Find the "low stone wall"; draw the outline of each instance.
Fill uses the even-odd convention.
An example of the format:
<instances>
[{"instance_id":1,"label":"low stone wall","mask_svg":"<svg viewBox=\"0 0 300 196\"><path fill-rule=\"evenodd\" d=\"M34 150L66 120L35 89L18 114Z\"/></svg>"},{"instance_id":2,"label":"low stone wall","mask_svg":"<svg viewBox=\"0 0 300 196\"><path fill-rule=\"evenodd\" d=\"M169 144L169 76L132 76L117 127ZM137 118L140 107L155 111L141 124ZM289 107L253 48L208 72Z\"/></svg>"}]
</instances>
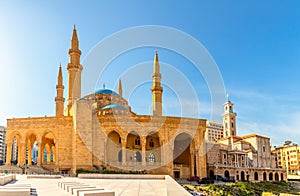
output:
<instances>
[{"instance_id":1,"label":"low stone wall","mask_svg":"<svg viewBox=\"0 0 300 196\"><path fill-rule=\"evenodd\" d=\"M0 185L4 185L14 180L16 180L16 174L10 174L6 175L0 176Z\"/></svg>"},{"instance_id":2,"label":"low stone wall","mask_svg":"<svg viewBox=\"0 0 300 196\"><path fill-rule=\"evenodd\" d=\"M148 175L130 174L80 174L79 173L78 178L96 179L153 179L157 180L159 179L163 180L165 179L165 175Z\"/></svg>"},{"instance_id":3,"label":"low stone wall","mask_svg":"<svg viewBox=\"0 0 300 196\"><path fill-rule=\"evenodd\" d=\"M43 178L50 179L54 179L61 178L61 176L59 175L27 175L27 179L34 178L42 178L45 179Z\"/></svg>"}]
</instances>

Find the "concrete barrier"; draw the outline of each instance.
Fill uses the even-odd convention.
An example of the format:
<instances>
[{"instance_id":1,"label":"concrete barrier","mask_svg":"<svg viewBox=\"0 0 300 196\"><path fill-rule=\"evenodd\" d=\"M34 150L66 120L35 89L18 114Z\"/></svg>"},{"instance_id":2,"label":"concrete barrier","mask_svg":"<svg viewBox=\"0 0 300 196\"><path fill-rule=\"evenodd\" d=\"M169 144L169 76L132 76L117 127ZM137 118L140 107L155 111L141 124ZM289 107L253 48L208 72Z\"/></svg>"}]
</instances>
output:
<instances>
[{"instance_id":1,"label":"concrete barrier","mask_svg":"<svg viewBox=\"0 0 300 196\"><path fill-rule=\"evenodd\" d=\"M68 187L71 187L85 185L82 183L72 183L74 184L70 183L72 184L64 184L63 186L63 190L68 190Z\"/></svg>"},{"instance_id":2,"label":"concrete barrier","mask_svg":"<svg viewBox=\"0 0 300 196\"><path fill-rule=\"evenodd\" d=\"M78 185L76 184L74 185L67 186L67 192L70 192L71 194L72 190L70 189L74 188L78 188L76 187L83 188L91 186L86 184L82 184Z\"/></svg>"},{"instance_id":3,"label":"concrete barrier","mask_svg":"<svg viewBox=\"0 0 300 196\"><path fill-rule=\"evenodd\" d=\"M115 196L115 192L111 191L108 191L101 190L97 191L84 191L79 193L79 196Z\"/></svg>"},{"instance_id":4,"label":"concrete barrier","mask_svg":"<svg viewBox=\"0 0 300 196\"><path fill-rule=\"evenodd\" d=\"M14 180L16 180L16 175L14 174L7 174L9 175L0 176L0 185L4 185Z\"/></svg>"},{"instance_id":5,"label":"concrete barrier","mask_svg":"<svg viewBox=\"0 0 300 196\"><path fill-rule=\"evenodd\" d=\"M96 189L96 186L89 186L87 187L73 187L69 188L71 189L70 193L73 195L75 192L75 190L83 190Z\"/></svg>"},{"instance_id":6,"label":"concrete barrier","mask_svg":"<svg viewBox=\"0 0 300 196\"><path fill-rule=\"evenodd\" d=\"M57 179L62 177L59 175L27 175L27 179L35 178L48 179Z\"/></svg>"},{"instance_id":7,"label":"concrete barrier","mask_svg":"<svg viewBox=\"0 0 300 196\"><path fill-rule=\"evenodd\" d=\"M165 179L165 175L161 175L137 174L80 174L79 173L78 178L87 179L150 179L159 180L159 179L163 180Z\"/></svg>"},{"instance_id":8,"label":"concrete barrier","mask_svg":"<svg viewBox=\"0 0 300 196\"><path fill-rule=\"evenodd\" d=\"M31 184L8 184L3 187L18 187L31 188Z\"/></svg>"},{"instance_id":9,"label":"concrete barrier","mask_svg":"<svg viewBox=\"0 0 300 196\"><path fill-rule=\"evenodd\" d=\"M32 189L28 188L21 188L13 187L9 187L5 188L4 187L0 188L0 196L30 196L31 192L30 190Z\"/></svg>"},{"instance_id":10,"label":"concrete barrier","mask_svg":"<svg viewBox=\"0 0 300 196\"><path fill-rule=\"evenodd\" d=\"M99 191L103 190L101 191L105 190L102 188L98 188L94 187L96 188L85 188L77 189L73 189L73 193L71 193L75 196L79 196L80 191L81 192L88 191Z\"/></svg>"}]
</instances>

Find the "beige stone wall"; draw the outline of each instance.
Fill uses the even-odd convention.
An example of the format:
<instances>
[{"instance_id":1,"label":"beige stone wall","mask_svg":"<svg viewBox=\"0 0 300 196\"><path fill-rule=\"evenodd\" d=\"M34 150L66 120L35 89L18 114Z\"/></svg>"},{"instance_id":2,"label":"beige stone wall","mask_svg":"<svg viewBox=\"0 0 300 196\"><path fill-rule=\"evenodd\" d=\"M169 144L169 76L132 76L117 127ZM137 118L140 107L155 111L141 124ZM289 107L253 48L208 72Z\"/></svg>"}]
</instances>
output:
<instances>
[{"instance_id":1,"label":"beige stone wall","mask_svg":"<svg viewBox=\"0 0 300 196\"><path fill-rule=\"evenodd\" d=\"M180 162L184 162L189 163L187 168L181 169L181 176L187 176L192 175L196 170L197 176L206 177L206 153L204 141L204 136L206 128L206 120L171 117L164 117L117 115L99 115L94 111L93 106L90 102L84 100L76 102L70 110L71 116L12 119L8 119L7 134L7 143L11 143L14 136L18 136L21 150L23 155L21 164L25 163L25 154L28 141L26 138L30 135L34 135L38 143L43 144L52 140L55 145L55 171L64 170L69 170L73 173L79 168L91 169L95 165L100 166L105 164L109 166L109 161L118 162L118 165L111 165L111 168L144 170L142 169L146 169L151 173L156 173L174 175L173 157L174 143L175 139L184 134L191 139L191 144L184 152ZM130 166L130 162L135 162L134 158L137 151L141 153L142 159L141 164ZM126 157L125 161L120 162L118 158L120 150L124 150L122 155ZM150 163L150 153L153 153L155 157L155 163ZM54 138L44 138L49 132ZM137 145L134 143L138 136L140 143ZM196 168L190 163L196 161ZM44 156L42 152L40 156Z\"/></svg>"},{"instance_id":2,"label":"beige stone wall","mask_svg":"<svg viewBox=\"0 0 300 196\"><path fill-rule=\"evenodd\" d=\"M19 153L22 158L19 161L19 165L25 164L26 148L29 144L28 136L34 135L38 143L44 147L45 138L43 137L48 134L52 134L54 138L55 150L55 163L58 167L65 168L71 168L72 164L72 148L69 147L72 146L73 124L71 117L43 117L39 118L25 118L7 119L7 130L6 143L11 144L14 136L18 136L20 145L19 148L22 149Z\"/></svg>"}]
</instances>

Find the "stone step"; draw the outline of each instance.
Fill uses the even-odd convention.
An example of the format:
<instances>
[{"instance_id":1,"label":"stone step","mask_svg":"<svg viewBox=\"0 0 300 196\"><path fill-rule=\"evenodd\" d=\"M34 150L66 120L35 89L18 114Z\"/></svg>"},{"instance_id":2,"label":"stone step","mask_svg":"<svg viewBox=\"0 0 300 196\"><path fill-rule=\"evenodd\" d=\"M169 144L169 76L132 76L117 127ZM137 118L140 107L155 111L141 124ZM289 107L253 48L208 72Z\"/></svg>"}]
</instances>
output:
<instances>
[{"instance_id":1,"label":"stone step","mask_svg":"<svg viewBox=\"0 0 300 196\"><path fill-rule=\"evenodd\" d=\"M98 191L94 190L96 191L84 191L80 192L78 196L115 196L115 192L111 191L100 190Z\"/></svg>"}]
</instances>

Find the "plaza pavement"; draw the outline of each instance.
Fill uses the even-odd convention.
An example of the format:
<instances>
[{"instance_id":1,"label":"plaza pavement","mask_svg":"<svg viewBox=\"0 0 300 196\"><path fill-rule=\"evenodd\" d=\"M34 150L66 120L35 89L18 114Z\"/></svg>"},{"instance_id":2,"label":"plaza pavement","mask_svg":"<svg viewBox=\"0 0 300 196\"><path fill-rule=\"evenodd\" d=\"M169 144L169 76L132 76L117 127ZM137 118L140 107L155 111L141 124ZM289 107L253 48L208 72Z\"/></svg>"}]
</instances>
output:
<instances>
[{"instance_id":1,"label":"plaza pavement","mask_svg":"<svg viewBox=\"0 0 300 196\"><path fill-rule=\"evenodd\" d=\"M17 175L17 180L10 183L21 184L31 184L31 187L36 190L36 194L34 193L31 195L46 196L70 196L71 194L65 191L58 187L58 182L79 182L83 183L110 191L114 191L116 196L162 196L166 195L179 196L189 196L190 194L186 191L169 176L165 176L165 179L84 179L72 177L64 177L56 179L38 178L29 178L28 180L26 175Z\"/></svg>"}]
</instances>

